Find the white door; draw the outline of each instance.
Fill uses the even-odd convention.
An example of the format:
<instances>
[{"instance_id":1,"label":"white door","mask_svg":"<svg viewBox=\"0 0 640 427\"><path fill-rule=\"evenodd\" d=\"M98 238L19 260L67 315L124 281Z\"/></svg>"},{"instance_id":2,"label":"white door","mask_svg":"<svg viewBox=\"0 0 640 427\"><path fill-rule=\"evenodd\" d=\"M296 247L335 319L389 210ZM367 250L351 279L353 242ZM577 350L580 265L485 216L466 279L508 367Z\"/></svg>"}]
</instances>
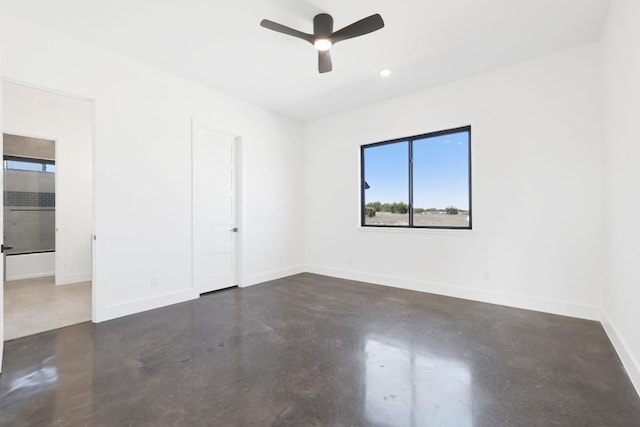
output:
<instances>
[{"instance_id":1,"label":"white door","mask_svg":"<svg viewBox=\"0 0 640 427\"><path fill-rule=\"evenodd\" d=\"M194 120L193 127L192 156L193 216L193 286L200 294L237 285L237 219L236 138L216 131Z\"/></svg>"}]
</instances>

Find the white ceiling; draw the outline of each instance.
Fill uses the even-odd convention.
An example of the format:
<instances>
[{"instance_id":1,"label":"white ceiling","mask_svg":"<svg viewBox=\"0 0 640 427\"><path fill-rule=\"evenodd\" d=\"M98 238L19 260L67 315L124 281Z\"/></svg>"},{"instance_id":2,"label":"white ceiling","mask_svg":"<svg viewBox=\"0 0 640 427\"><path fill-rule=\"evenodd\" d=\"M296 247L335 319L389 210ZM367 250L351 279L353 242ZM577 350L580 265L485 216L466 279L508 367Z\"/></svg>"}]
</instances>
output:
<instances>
[{"instance_id":1,"label":"white ceiling","mask_svg":"<svg viewBox=\"0 0 640 427\"><path fill-rule=\"evenodd\" d=\"M463 77L597 40L600 36L610 0L225 0L0 0L0 8L3 12L154 66L174 74L303 121L329 115L459 79ZM377 32L337 44L332 50L333 72L318 74L316 52L307 42L267 30L259 26L260 19L266 18L311 34L313 16L320 12L331 13L336 30L373 13L381 13L386 27ZM383 68L392 69L392 75L384 80L378 73Z\"/></svg>"}]
</instances>

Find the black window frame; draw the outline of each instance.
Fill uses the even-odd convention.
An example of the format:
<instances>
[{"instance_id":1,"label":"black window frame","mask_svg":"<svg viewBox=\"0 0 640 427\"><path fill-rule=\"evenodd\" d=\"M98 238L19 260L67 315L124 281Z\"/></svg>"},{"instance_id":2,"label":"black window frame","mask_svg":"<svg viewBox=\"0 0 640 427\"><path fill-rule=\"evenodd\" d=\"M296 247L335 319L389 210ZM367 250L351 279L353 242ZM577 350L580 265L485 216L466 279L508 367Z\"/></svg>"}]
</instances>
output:
<instances>
[{"instance_id":1,"label":"black window frame","mask_svg":"<svg viewBox=\"0 0 640 427\"><path fill-rule=\"evenodd\" d=\"M360 227L377 228L432 229L461 230L473 230L472 199L472 153L471 144L472 138L471 125L459 127L385 141L362 145L360 147ZM464 227L418 225L414 225L413 188L413 141L457 133L463 133L468 132L468 181L469 215L468 226ZM367 188L365 180L365 149L373 147L400 143L403 142L408 143L408 209L409 225L366 224L366 216L365 191Z\"/></svg>"}]
</instances>

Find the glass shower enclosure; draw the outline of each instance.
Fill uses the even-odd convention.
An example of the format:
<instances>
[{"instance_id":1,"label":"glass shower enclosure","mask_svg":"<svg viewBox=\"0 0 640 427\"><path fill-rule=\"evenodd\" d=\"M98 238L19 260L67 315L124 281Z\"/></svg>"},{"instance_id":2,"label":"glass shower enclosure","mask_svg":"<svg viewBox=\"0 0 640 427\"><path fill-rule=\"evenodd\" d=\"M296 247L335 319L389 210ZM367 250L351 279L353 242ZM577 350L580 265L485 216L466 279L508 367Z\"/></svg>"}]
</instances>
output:
<instances>
[{"instance_id":1,"label":"glass shower enclosure","mask_svg":"<svg viewBox=\"0 0 640 427\"><path fill-rule=\"evenodd\" d=\"M31 138L17 137L23 145L31 143L25 150L12 150L11 139L5 134L4 171L4 244L12 248L5 251L5 255L29 254L55 251L55 161L53 157L53 141L42 140ZM51 145L51 150L39 150L35 148Z\"/></svg>"}]
</instances>

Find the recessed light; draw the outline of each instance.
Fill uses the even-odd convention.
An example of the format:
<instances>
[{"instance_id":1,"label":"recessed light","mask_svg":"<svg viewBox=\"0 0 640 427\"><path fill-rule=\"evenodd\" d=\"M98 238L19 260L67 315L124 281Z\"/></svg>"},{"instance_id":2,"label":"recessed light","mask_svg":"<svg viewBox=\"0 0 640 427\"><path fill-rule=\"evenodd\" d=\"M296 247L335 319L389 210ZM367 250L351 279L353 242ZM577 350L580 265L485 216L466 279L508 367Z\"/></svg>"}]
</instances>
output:
<instances>
[{"instance_id":1,"label":"recessed light","mask_svg":"<svg viewBox=\"0 0 640 427\"><path fill-rule=\"evenodd\" d=\"M391 72L392 71L388 69L384 69L379 72L380 76L385 77L386 77L390 76Z\"/></svg>"}]
</instances>

